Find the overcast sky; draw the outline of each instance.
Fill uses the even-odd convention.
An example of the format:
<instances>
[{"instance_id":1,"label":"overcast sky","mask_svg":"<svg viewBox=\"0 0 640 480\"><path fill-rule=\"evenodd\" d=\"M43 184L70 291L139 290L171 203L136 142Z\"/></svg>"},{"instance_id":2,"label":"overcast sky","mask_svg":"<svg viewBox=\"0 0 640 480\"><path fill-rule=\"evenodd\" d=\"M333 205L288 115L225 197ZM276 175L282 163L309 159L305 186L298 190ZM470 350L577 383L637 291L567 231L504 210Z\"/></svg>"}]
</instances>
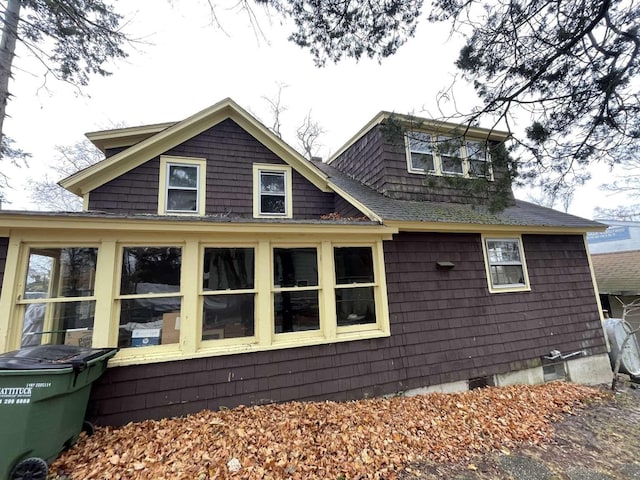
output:
<instances>
[{"instance_id":1,"label":"overcast sky","mask_svg":"<svg viewBox=\"0 0 640 480\"><path fill-rule=\"evenodd\" d=\"M264 38L251 26L246 13L220 6L216 11L224 32L212 24L206 2L176 2L148 0L135 2L135 8L120 2L117 7L127 20L126 31L141 42L128 48L130 57L111 66L112 76L94 77L81 93L74 87L49 79L44 83L41 67L25 50L19 49L15 64L17 69L9 89L14 96L8 106L9 117L5 122L5 133L16 141L18 147L33 154L26 167L15 169L3 160L0 167L11 176L12 189L5 191L10 202L6 209L35 209L23 188L24 178L41 176L55 156L54 145L69 145L84 139L84 133L124 124L132 126L181 120L229 96L269 126L271 118L267 101L263 97L275 97L279 84L287 86L282 89L282 104L288 108L281 116L284 140L296 148L295 131L309 112L324 128L319 155L325 158L335 151L381 110L437 117L441 115L436 102L437 93L450 85L455 75L453 64L461 44L461 38L448 38L447 26L421 22L415 37L396 54L380 63L366 59L357 63L351 59L323 68L315 68L311 54L286 40L290 30L276 18L270 19L256 8ZM595 205L614 205L620 202L593 188L598 182L578 192L569 212L589 218ZM456 104L461 110L475 102L473 92L461 82L457 82ZM445 114L453 113L455 104L444 105ZM608 174L603 169L598 175L600 181Z\"/></svg>"}]
</instances>

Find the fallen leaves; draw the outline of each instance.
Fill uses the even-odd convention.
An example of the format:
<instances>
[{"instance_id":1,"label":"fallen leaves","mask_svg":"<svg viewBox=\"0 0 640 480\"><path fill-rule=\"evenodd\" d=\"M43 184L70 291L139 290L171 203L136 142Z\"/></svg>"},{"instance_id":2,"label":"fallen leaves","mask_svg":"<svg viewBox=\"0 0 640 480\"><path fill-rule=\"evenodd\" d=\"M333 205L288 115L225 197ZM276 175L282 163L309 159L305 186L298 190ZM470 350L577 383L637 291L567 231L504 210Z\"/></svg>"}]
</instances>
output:
<instances>
[{"instance_id":1,"label":"fallen leaves","mask_svg":"<svg viewBox=\"0 0 640 480\"><path fill-rule=\"evenodd\" d=\"M216 412L207 411L181 418L131 423L120 428L98 427L92 437L84 437L53 464L49 471L78 480L106 479L133 480L162 479L337 479L392 479L412 461L427 458L440 461L458 461L478 453L496 449L506 451L518 443L542 441L552 433L551 422L581 406L586 399L604 395L598 390L567 383L555 382L542 385L479 389L457 394L430 394L413 397L378 398L344 403L328 402L297 402L238 408Z\"/></svg>"}]
</instances>

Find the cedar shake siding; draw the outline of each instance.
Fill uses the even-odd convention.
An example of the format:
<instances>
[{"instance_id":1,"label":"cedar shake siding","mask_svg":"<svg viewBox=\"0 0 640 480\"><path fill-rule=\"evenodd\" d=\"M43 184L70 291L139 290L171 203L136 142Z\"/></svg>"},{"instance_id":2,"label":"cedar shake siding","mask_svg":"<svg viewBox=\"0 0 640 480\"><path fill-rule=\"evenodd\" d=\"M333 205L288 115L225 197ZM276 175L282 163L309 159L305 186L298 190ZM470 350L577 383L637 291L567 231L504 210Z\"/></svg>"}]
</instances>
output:
<instances>
[{"instance_id":1,"label":"cedar shake siding","mask_svg":"<svg viewBox=\"0 0 640 480\"><path fill-rule=\"evenodd\" d=\"M385 125L377 125L368 132L333 161L331 165L344 173L388 197L403 200L463 203L488 203L487 195L482 188L482 194L473 193L470 187L464 188L472 182L487 182L481 179L469 179L412 173L408 172L407 154L403 135L397 135L393 138L385 133ZM494 166L494 182L488 182L489 192L495 186L505 173ZM514 200L513 193L509 190L507 194L511 204Z\"/></svg>"},{"instance_id":2,"label":"cedar shake siding","mask_svg":"<svg viewBox=\"0 0 640 480\"><path fill-rule=\"evenodd\" d=\"M381 127L379 126L370 130L352 145L344 152L331 162L332 166L348 176L357 180L380 193L384 193L384 166L385 156L383 150L385 146Z\"/></svg>"},{"instance_id":3,"label":"cedar shake siding","mask_svg":"<svg viewBox=\"0 0 640 480\"><path fill-rule=\"evenodd\" d=\"M391 331L391 337L331 344L108 369L93 386L90 413L99 424L119 425L131 421L182 415L208 409L294 400L347 400L392 393L409 389L463 380L540 365L540 358L554 348L566 353L583 350L589 355L604 353L606 349L582 236L524 235L523 241L532 292L492 294L488 292L480 234L401 233L384 243ZM436 270L437 261L452 261L456 267L449 271Z\"/></svg>"},{"instance_id":4,"label":"cedar shake siding","mask_svg":"<svg viewBox=\"0 0 640 480\"><path fill-rule=\"evenodd\" d=\"M6 269L6 264L8 249L9 239L5 237L0 237L0 294L1 294L4 275L5 267Z\"/></svg>"},{"instance_id":5,"label":"cedar shake siding","mask_svg":"<svg viewBox=\"0 0 640 480\"><path fill-rule=\"evenodd\" d=\"M203 158L207 159L206 186L206 215L228 215L234 217L253 217L253 163L284 165L282 160L233 121L228 119L164 153L174 156ZM90 193L89 210L133 214L154 214L158 212L159 156L97 188ZM315 219L334 210L334 194L322 192L294 170L292 174L293 202L293 219Z\"/></svg>"}]
</instances>

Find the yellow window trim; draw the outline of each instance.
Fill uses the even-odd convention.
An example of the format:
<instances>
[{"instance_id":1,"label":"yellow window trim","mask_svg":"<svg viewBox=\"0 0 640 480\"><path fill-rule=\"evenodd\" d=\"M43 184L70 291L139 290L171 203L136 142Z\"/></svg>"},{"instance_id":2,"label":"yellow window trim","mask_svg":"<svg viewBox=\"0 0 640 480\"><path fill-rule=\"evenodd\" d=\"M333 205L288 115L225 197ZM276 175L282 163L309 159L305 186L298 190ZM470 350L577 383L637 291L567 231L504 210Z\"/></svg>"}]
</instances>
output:
<instances>
[{"instance_id":1,"label":"yellow window trim","mask_svg":"<svg viewBox=\"0 0 640 480\"><path fill-rule=\"evenodd\" d=\"M525 253L521 234L503 235L488 235L482 234L481 238L485 267L486 276L488 287L490 293L505 293L522 292L531 291ZM487 240L517 240L518 242L521 257L524 280L524 285L500 287L493 286L491 276L490 263L486 244Z\"/></svg>"},{"instance_id":2,"label":"yellow window trim","mask_svg":"<svg viewBox=\"0 0 640 480\"><path fill-rule=\"evenodd\" d=\"M287 165L253 163L253 218L293 218L292 180L292 168ZM285 184L285 214L279 214L261 213L260 178L261 172L284 172Z\"/></svg>"},{"instance_id":3,"label":"yellow window trim","mask_svg":"<svg viewBox=\"0 0 640 480\"><path fill-rule=\"evenodd\" d=\"M205 215L206 209L206 158L172 156L162 155L160 158L160 168L158 196L158 214L163 215ZM166 205L167 200L168 180L167 173L169 165L175 165L196 166L198 169L198 187L197 206L196 211L192 212L167 210Z\"/></svg>"},{"instance_id":4,"label":"yellow window trim","mask_svg":"<svg viewBox=\"0 0 640 480\"><path fill-rule=\"evenodd\" d=\"M109 362L110 366L139 364L287 348L384 337L390 334L382 239L386 235L343 237L343 241L335 241L336 235L316 236L314 242L288 242L283 236L259 238L249 232L243 236L218 234L219 241L212 241L211 236L180 236L176 233L161 236L147 234L148 241L135 232L125 235L100 237L100 241L81 241L82 234L73 242L67 242L68 235L61 231L50 236L46 242L39 238L11 237L9 243L9 252L0 300L0 352L20 348L25 304L32 301L17 298L24 288L30 248L97 247L98 253L94 296L80 299L95 301L96 308L93 327L93 346L99 348L117 346L121 300L128 298L177 296L181 298L181 329L179 343L135 348L124 348ZM202 292L201 277L203 248L221 246L255 248L256 261L255 268L255 336L201 341L202 317L202 300L209 292ZM275 335L273 325L273 278L272 267L274 247L311 247L316 248L318 253L318 286L310 288L319 291L320 329L306 332L290 332ZM372 248L375 280L376 324L337 327L335 308L335 280L333 248L343 246L366 246ZM180 291L145 295L120 295L120 288L123 248L169 246L183 249Z\"/></svg>"}]
</instances>

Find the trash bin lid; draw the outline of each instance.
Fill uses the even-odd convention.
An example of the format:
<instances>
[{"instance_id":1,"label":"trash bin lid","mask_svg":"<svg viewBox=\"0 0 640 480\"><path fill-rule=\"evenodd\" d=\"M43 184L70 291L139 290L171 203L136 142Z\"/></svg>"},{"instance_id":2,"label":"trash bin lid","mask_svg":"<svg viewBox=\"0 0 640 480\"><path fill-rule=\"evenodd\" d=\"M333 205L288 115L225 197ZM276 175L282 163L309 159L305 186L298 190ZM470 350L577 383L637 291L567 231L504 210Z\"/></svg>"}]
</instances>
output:
<instances>
[{"instance_id":1,"label":"trash bin lid","mask_svg":"<svg viewBox=\"0 0 640 480\"><path fill-rule=\"evenodd\" d=\"M99 349L89 349L76 346L66 345L40 345L20 349L2 354L0 354L0 369L11 370L54 369L60 369L72 367L76 367L79 363L84 363L108 353L114 352L118 349L103 348Z\"/></svg>"}]
</instances>

